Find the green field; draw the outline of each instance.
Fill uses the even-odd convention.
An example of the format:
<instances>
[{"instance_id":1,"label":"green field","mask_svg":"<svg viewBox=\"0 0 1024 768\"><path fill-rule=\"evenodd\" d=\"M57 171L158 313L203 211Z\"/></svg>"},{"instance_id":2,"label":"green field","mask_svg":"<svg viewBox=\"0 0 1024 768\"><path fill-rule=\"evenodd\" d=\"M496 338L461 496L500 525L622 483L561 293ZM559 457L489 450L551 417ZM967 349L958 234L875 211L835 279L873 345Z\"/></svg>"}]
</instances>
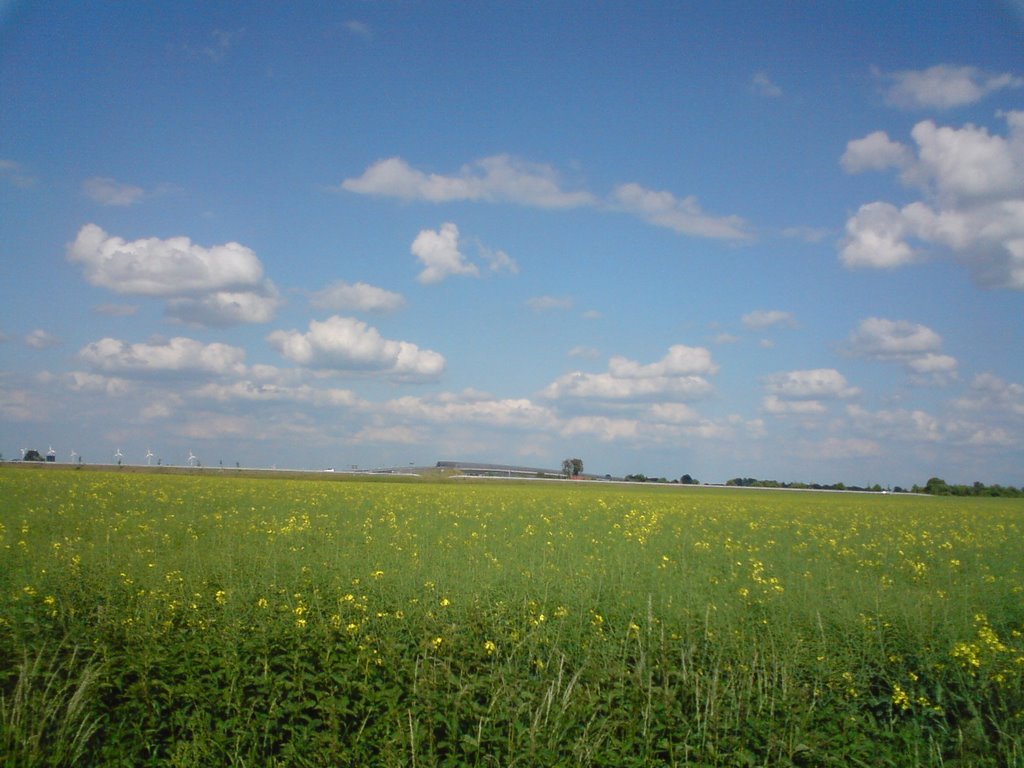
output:
<instances>
[{"instance_id":1,"label":"green field","mask_svg":"<svg viewBox=\"0 0 1024 768\"><path fill-rule=\"evenodd\" d=\"M663 766L1024 766L1024 501L611 485L606 483L384 482L21 470L7 466L0 471L0 759L4 766Z\"/></svg>"}]
</instances>

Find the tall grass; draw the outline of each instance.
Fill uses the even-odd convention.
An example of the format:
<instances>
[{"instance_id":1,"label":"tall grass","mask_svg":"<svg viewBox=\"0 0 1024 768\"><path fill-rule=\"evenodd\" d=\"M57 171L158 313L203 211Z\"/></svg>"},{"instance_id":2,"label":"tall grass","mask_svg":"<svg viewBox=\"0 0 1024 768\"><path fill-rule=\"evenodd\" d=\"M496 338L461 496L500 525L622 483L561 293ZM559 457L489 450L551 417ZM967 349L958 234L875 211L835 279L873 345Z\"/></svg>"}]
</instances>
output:
<instances>
[{"instance_id":1,"label":"tall grass","mask_svg":"<svg viewBox=\"0 0 1024 768\"><path fill-rule=\"evenodd\" d=\"M1022 765L1024 756L1024 555L1020 500L944 499L667 488L624 488L603 484L388 484L5 471L0 474L0 680L3 750L19 765L686 765L699 766L872 765Z\"/></svg>"},{"instance_id":2,"label":"tall grass","mask_svg":"<svg viewBox=\"0 0 1024 768\"><path fill-rule=\"evenodd\" d=\"M98 729L100 716L97 712L97 693L102 667L93 661L83 661L80 649L58 647L54 649L43 646L31 657L25 648L11 686L0 695L0 752L4 757L4 766L19 768L79 765L86 752L88 743Z\"/></svg>"}]
</instances>

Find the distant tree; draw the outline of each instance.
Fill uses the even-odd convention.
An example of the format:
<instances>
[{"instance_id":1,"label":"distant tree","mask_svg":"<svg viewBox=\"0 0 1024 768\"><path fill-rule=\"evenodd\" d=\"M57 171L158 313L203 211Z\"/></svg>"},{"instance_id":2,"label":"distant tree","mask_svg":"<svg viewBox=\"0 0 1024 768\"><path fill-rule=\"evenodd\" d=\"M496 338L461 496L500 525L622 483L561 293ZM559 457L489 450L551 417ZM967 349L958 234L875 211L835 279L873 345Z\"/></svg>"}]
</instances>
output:
<instances>
[{"instance_id":1,"label":"distant tree","mask_svg":"<svg viewBox=\"0 0 1024 768\"><path fill-rule=\"evenodd\" d=\"M44 458L38 451L34 449L29 449L25 454L23 458L24 461L43 462Z\"/></svg>"},{"instance_id":2,"label":"distant tree","mask_svg":"<svg viewBox=\"0 0 1024 768\"><path fill-rule=\"evenodd\" d=\"M562 463L562 474L568 477L578 477L583 472L583 463L581 459L577 458L566 459Z\"/></svg>"},{"instance_id":3,"label":"distant tree","mask_svg":"<svg viewBox=\"0 0 1024 768\"><path fill-rule=\"evenodd\" d=\"M683 475L680 479L679 483L686 485L692 485L699 484L699 481L695 479L688 473Z\"/></svg>"},{"instance_id":4,"label":"distant tree","mask_svg":"<svg viewBox=\"0 0 1024 768\"><path fill-rule=\"evenodd\" d=\"M949 495L950 489L948 485L943 479L936 477L932 477L928 479L924 488L924 493L935 495Z\"/></svg>"}]
</instances>

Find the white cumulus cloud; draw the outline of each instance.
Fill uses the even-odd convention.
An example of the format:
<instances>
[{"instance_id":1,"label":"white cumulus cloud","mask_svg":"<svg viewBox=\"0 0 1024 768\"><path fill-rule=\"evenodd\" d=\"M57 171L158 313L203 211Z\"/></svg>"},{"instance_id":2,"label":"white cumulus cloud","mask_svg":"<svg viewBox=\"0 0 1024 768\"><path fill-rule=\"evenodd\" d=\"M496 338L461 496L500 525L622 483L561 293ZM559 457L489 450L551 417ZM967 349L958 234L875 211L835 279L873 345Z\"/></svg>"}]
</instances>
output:
<instances>
[{"instance_id":1,"label":"white cumulus cloud","mask_svg":"<svg viewBox=\"0 0 1024 768\"><path fill-rule=\"evenodd\" d=\"M447 222L437 231L426 229L421 231L412 243L410 250L424 267L423 271L416 277L418 281L425 284L437 283L452 275L479 276L479 270L476 265L468 261L459 248L459 229L454 223Z\"/></svg>"},{"instance_id":2,"label":"white cumulus cloud","mask_svg":"<svg viewBox=\"0 0 1024 768\"><path fill-rule=\"evenodd\" d=\"M278 330L269 335L266 340L286 358L305 367L346 372L371 372L400 377L431 378L439 376L445 368L445 358L437 352L421 349L413 343L386 339L374 328L361 321L349 317L333 316L324 321L310 321L308 332Z\"/></svg>"},{"instance_id":3,"label":"white cumulus cloud","mask_svg":"<svg viewBox=\"0 0 1024 768\"><path fill-rule=\"evenodd\" d=\"M275 287L268 279L260 291L218 291L199 297L181 297L168 300L166 310L169 316L187 324L210 327L223 327L240 324L257 323L266 323L274 319L277 309L284 303Z\"/></svg>"},{"instance_id":4,"label":"white cumulus cloud","mask_svg":"<svg viewBox=\"0 0 1024 768\"><path fill-rule=\"evenodd\" d=\"M609 372L613 377L623 379L656 378L678 375L713 374L719 369L712 359L710 351L702 347L692 347L684 345L672 345L663 359L654 363L643 365L622 356L612 357L609 362Z\"/></svg>"},{"instance_id":5,"label":"white cumulus cloud","mask_svg":"<svg viewBox=\"0 0 1024 768\"><path fill-rule=\"evenodd\" d=\"M870 411L860 406L852 404L846 407L853 430L870 433L874 437L888 440L938 442L944 437L941 423L935 417L920 409L910 410L905 409Z\"/></svg>"},{"instance_id":6,"label":"white cumulus cloud","mask_svg":"<svg viewBox=\"0 0 1024 768\"><path fill-rule=\"evenodd\" d=\"M190 374L241 375L244 371L245 350L222 343L205 344L197 340L181 337L147 343L131 343L109 337L105 337L82 348L78 354L80 359L98 371L126 376L167 373Z\"/></svg>"},{"instance_id":7,"label":"white cumulus cloud","mask_svg":"<svg viewBox=\"0 0 1024 768\"><path fill-rule=\"evenodd\" d=\"M86 224L79 232L74 242L69 245L67 254L70 261L83 267L87 281L118 293L167 297L223 290L234 290L259 286L263 277L262 265L251 249L233 242L207 248L194 244L188 237L175 237L167 239L152 238L129 241L108 234L95 224Z\"/></svg>"},{"instance_id":8,"label":"white cumulus cloud","mask_svg":"<svg viewBox=\"0 0 1024 768\"><path fill-rule=\"evenodd\" d=\"M942 342L941 336L927 326L903 320L890 320L882 318L871 317L862 321L850 337L849 344L852 351L861 356L878 359L893 358L902 359L936 351L941 348Z\"/></svg>"},{"instance_id":9,"label":"white cumulus cloud","mask_svg":"<svg viewBox=\"0 0 1024 768\"><path fill-rule=\"evenodd\" d=\"M861 206L856 215L849 219L846 224L847 237L841 253L841 259L844 265L850 268L866 267L891 269L919 261L921 256L906 239L910 230L907 222L897 207L885 202L873 202Z\"/></svg>"},{"instance_id":10,"label":"white cumulus cloud","mask_svg":"<svg viewBox=\"0 0 1024 768\"><path fill-rule=\"evenodd\" d=\"M954 357L941 353L942 339L939 334L927 326L904 320L893 320L875 317L864 319L851 334L847 343L848 351L857 356L872 360L887 362L900 362L923 382L944 383L957 376L957 361Z\"/></svg>"},{"instance_id":11,"label":"white cumulus cloud","mask_svg":"<svg viewBox=\"0 0 1024 768\"><path fill-rule=\"evenodd\" d=\"M976 375L972 381L968 393L954 402L955 407L967 410L987 410L1006 418L1024 417L1024 385L1006 380L992 373L982 373Z\"/></svg>"},{"instance_id":12,"label":"white cumulus cloud","mask_svg":"<svg viewBox=\"0 0 1024 768\"><path fill-rule=\"evenodd\" d=\"M576 398L621 401L659 399L693 399L706 396L714 390L704 375L716 373L717 369L708 350L704 348L676 345L670 348L666 356L659 361L645 365L621 356L610 358L608 372L598 373L573 372L560 377L543 390L543 396L551 399Z\"/></svg>"},{"instance_id":13,"label":"white cumulus cloud","mask_svg":"<svg viewBox=\"0 0 1024 768\"><path fill-rule=\"evenodd\" d=\"M849 141L846 150L840 160L842 167L849 173L858 173L870 170L879 171L891 168L904 169L913 162L913 156L908 147L890 139L885 131L876 131L863 138Z\"/></svg>"},{"instance_id":14,"label":"white cumulus cloud","mask_svg":"<svg viewBox=\"0 0 1024 768\"><path fill-rule=\"evenodd\" d=\"M879 73L881 77L890 83L885 93L887 103L905 109L947 109L976 103L989 94L1008 88L1018 88L1024 86L1024 78L1007 73L986 72L975 67L940 64L921 70L906 70L890 73Z\"/></svg>"},{"instance_id":15,"label":"white cumulus cloud","mask_svg":"<svg viewBox=\"0 0 1024 768\"><path fill-rule=\"evenodd\" d=\"M764 384L769 393L788 400L796 400L841 399L854 397L860 394L860 389L850 385L842 374L835 369L812 369L810 370L797 370L770 374L764 378Z\"/></svg>"},{"instance_id":16,"label":"white cumulus cloud","mask_svg":"<svg viewBox=\"0 0 1024 768\"><path fill-rule=\"evenodd\" d=\"M526 398L508 398L504 399L480 398L470 394L462 396L443 396L428 398L408 396L389 401L384 408L387 413L407 419L437 423L474 423L498 427L543 428L553 423L557 419L551 409L534 403Z\"/></svg>"},{"instance_id":17,"label":"white cumulus cloud","mask_svg":"<svg viewBox=\"0 0 1024 768\"><path fill-rule=\"evenodd\" d=\"M855 171L899 166L901 182L920 191L923 199L900 207L880 200L863 205L846 223L847 236L841 248L840 258L847 267L892 268L927 259L936 254L949 254L969 269L978 285L1024 290L1024 112L1010 112L1003 115L1007 125L1007 136L993 135L986 128L968 124L959 128L937 125L929 120L920 122L910 131L917 151L887 140L875 139L876 133L860 141L875 145L879 153L872 156L866 144L851 143L843 157L844 168Z\"/></svg>"}]
</instances>

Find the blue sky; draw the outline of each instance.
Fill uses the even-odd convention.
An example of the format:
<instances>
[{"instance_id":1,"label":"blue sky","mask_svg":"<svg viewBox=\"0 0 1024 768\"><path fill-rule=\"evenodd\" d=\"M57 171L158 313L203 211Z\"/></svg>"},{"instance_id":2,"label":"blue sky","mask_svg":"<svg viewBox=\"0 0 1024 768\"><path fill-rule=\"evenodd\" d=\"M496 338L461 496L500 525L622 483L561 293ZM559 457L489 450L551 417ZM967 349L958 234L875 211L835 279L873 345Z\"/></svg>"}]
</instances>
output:
<instances>
[{"instance_id":1,"label":"blue sky","mask_svg":"<svg viewBox=\"0 0 1024 768\"><path fill-rule=\"evenodd\" d=\"M40 2L0 4L0 452L12 459L25 447L103 463L120 450L126 462L183 464L191 451L206 465L363 468L456 459L555 466L579 456L589 472L726 480L732 476L907 486L937 474L952 482L1024 484L1024 12L1014 3L447 3L133 4Z\"/></svg>"}]
</instances>

